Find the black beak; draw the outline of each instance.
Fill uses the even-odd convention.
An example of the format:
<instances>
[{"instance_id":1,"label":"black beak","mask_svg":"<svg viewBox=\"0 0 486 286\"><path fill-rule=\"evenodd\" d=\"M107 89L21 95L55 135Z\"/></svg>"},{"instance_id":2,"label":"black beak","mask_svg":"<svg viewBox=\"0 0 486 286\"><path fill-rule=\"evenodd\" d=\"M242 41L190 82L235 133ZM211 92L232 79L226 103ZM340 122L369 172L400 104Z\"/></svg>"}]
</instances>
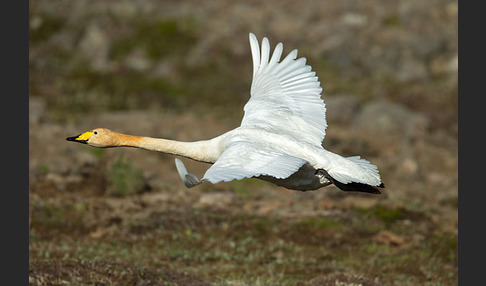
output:
<instances>
[{"instance_id":1,"label":"black beak","mask_svg":"<svg viewBox=\"0 0 486 286\"><path fill-rule=\"evenodd\" d=\"M80 143L87 144L87 140L80 140L76 138L79 138L81 134L79 134L79 135L71 137L67 137L66 140L68 141L72 141Z\"/></svg>"}]
</instances>

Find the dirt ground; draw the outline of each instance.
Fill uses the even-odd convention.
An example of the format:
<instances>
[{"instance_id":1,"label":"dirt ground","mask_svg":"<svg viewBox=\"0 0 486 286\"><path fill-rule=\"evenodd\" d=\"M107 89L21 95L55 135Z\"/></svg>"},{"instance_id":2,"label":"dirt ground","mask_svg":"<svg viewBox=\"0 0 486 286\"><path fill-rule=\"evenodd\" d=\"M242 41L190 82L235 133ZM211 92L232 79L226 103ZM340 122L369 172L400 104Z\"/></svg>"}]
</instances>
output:
<instances>
[{"instance_id":1,"label":"dirt ground","mask_svg":"<svg viewBox=\"0 0 486 286\"><path fill-rule=\"evenodd\" d=\"M204 2L197 6L176 1L63 2L37 1L30 3L29 66L29 285L457 285L458 273L457 8L456 1L405 1L393 4L383 1L297 2L290 1ZM129 148L98 149L64 140L94 127L106 127L124 133L189 141L212 138L239 125L251 82L251 60L247 37L249 31L268 36L272 45L282 40L285 53L296 47L317 73L323 86L329 125L323 147L345 156L360 155L377 165L386 187L381 195L346 193L332 186L309 192L291 191L253 178L186 189L178 177L173 156ZM209 165L182 159L190 171L201 177Z\"/></svg>"}]
</instances>

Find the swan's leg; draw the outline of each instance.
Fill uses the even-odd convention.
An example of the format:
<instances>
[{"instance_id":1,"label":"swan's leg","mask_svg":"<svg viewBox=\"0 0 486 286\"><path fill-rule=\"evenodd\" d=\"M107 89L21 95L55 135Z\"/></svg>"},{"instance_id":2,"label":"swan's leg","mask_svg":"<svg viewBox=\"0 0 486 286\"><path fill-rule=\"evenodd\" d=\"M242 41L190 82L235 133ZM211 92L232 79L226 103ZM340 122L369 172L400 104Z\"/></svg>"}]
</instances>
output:
<instances>
[{"instance_id":1,"label":"swan's leg","mask_svg":"<svg viewBox=\"0 0 486 286\"><path fill-rule=\"evenodd\" d=\"M190 188L200 184L201 182L194 174L190 173L188 173L182 161L177 158L175 160L176 167L180 177L182 181L187 188Z\"/></svg>"}]
</instances>

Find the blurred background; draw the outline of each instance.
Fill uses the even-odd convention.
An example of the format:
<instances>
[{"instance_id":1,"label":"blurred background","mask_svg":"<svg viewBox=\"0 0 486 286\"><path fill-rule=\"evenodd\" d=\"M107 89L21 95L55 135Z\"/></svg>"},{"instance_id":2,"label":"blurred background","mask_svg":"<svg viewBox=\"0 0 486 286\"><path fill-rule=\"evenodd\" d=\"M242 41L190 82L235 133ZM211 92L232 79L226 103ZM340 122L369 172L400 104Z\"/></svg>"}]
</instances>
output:
<instances>
[{"instance_id":1,"label":"blurred background","mask_svg":"<svg viewBox=\"0 0 486 286\"><path fill-rule=\"evenodd\" d=\"M222 1L29 1L29 281L31 285L73 284L134 285L457 285L458 117L458 1ZM328 127L323 147L345 156L360 155L377 165L386 187L381 195L345 193L332 186L309 192L292 191L255 179L203 185L187 190L177 175L173 156L129 148L99 149L68 142L64 138L101 126L124 133L189 141L212 138L240 125L252 78L252 63L247 33L269 38L272 47L282 41L285 54L296 48L318 74L327 108ZM190 171L201 177L209 166L183 159Z\"/></svg>"}]
</instances>

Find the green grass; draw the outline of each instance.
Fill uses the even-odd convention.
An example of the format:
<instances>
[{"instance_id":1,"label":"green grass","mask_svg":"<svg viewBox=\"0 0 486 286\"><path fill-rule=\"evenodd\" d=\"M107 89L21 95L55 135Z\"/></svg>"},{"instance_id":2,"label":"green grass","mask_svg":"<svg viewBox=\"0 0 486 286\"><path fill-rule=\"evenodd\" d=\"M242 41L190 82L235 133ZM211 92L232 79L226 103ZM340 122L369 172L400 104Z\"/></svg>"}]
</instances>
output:
<instances>
[{"instance_id":1,"label":"green grass","mask_svg":"<svg viewBox=\"0 0 486 286\"><path fill-rule=\"evenodd\" d=\"M185 21L177 21L169 19L154 21L141 20L131 23L134 28L130 36L119 39L114 45L112 52L112 56L115 60L122 59L137 47L142 47L149 58L153 60L163 58L167 58L171 56L181 56L188 52L192 46L196 43L196 24L189 19Z\"/></svg>"},{"instance_id":2,"label":"green grass","mask_svg":"<svg viewBox=\"0 0 486 286\"><path fill-rule=\"evenodd\" d=\"M246 197L256 197L260 195L259 192L255 191L255 187L261 186L266 184L266 182L255 178L247 178L247 179L231 181L231 189L235 194Z\"/></svg>"},{"instance_id":3,"label":"green grass","mask_svg":"<svg viewBox=\"0 0 486 286\"><path fill-rule=\"evenodd\" d=\"M49 172L49 168L46 164L42 164L41 162L37 168L37 172L41 175L47 175Z\"/></svg>"},{"instance_id":4,"label":"green grass","mask_svg":"<svg viewBox=\"0 0 486 286\"><path fill-rule=\"evenodd\" d=\"M65 25L65 20L63 19L52 17L42 17L38 19L39 23L37 27L29 26L29 44L36 44L46 40L61 29Z\"/></svg>"},{"instance_id":5,"label":"green grass","mask_svg":"<svg viewBox=\"0 0 486 286\"><path fill-rule=\"evenodd\" d=\"M338 227L342 225L342 223L336 220L333 220L325 218L308 218L300 223L301 226L306 227L313 229L322 229L333 228Z\"/></svg>"},{"instance_id":6,"label":"green grass","mask_svg":"<svg viewBox=\"0 0 486 286\"><path fill-rule=\"evenodd\" d=\"M373 217L378 219L382 221L386 224L390 224L399 220L407 218L407 212L404 208L398 207L389 207L382 205L378 205L372 208L358 208L357 211L361 214L367 218Z\"/></svg>"},{"instance_id":7,"label":"green grass","mask_svg":"<svg viewBox=\"0 0 486 286\"><path fill-rule=\"evenodd\" d=\"M114 234L96 239L89 237L89 232L57 241L50 241L48 233L56 231L56 226L42 227L43 221L36 221L30 235L30 256L33 264L45 261L56 261L61 264L74 263L106 264L108 268L124 264L130 269L142 269L155 275L159 282L164 278L155 274L158 269L169 269L204 279L225 284L232 281L251 285L261 283L291 285L314 278L321 273L337 273L344 271L371 278L376 277L384 281L401 281L402 285L421 284L429 279L433 281L440 279L445 283L457 280L457 236L432 232L417 246L402 250L396 246L380 244L372 240L372 235L355 231L361 222L344 223L344 221L325 218L310 218L298 221L195 209L188 209L184 211L152 213L150 220L135 219L129 223L123 222L116 226ZM57 211L47 211L57 218ZM74 212L73 208L67 208L63 212ZM79 223L82 224L82 217L78 215Z\"/></svg>"},{"instance_id":8,"label":"green grass","mask_svg":"<svg viewBox=\"0 0 486 286\"><path fill-rule=\"evenodd\" d=\"M105 154L107 149L103 148L91 148L87 149L90 153L94 155L97 159L99 159L103 158Z\"/></svg>"},{"instance_id":9,"label":"green grass","mask_svg":"<svg viewBox=\"0 0 486 286\"><path fill-rule=\"evenodd\" d=\"M124 197L138 193L143 191L145 184L145 179L141 170L133 163L124 157L120 155L111 165L107 173L108 185L106 193L111 196Z\"/></svg>"}]
</instances>

